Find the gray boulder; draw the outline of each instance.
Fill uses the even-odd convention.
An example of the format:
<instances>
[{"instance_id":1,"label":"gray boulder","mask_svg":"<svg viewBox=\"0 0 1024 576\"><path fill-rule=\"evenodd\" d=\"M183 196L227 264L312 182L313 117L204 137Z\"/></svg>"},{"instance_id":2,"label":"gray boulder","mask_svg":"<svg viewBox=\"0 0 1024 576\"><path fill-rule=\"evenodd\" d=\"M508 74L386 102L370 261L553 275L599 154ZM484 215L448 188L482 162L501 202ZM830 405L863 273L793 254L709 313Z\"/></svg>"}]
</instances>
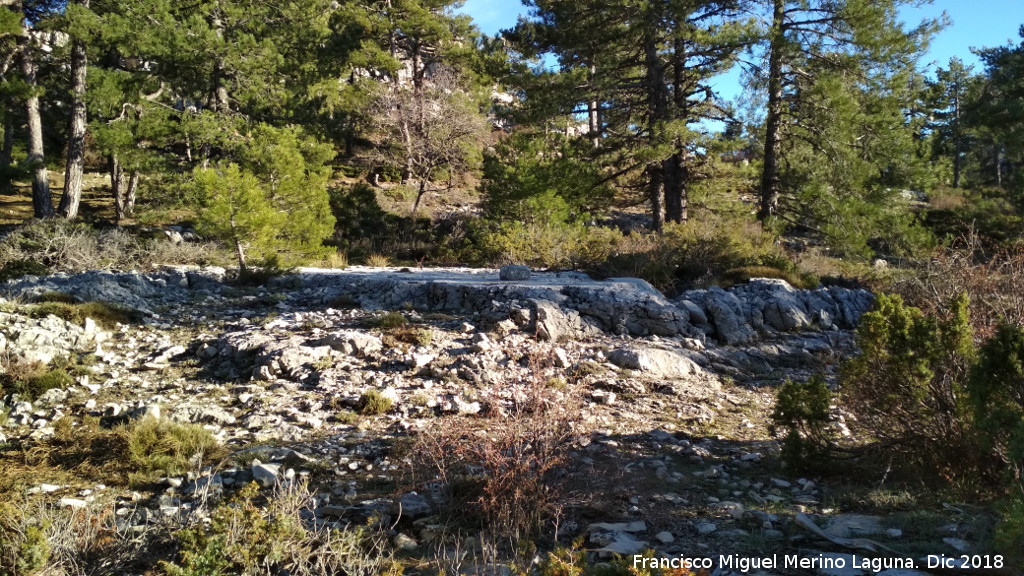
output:
<instances>
[{"instance_id":1,"label":"gray boulder","mask_svg":"<svg viewBox=\"0 0 1024 576\"><path fill-rule=\"evenodd\" d=\"M707 312L715 328L715 332L719 340L728 345L746 344L756 339L756 332L746 323L743 311L743 303L733 294L716 287L708 290L705 302Z\"/></svg>"},{"instance_id":2,"label":"gray boulder","mask_svg":"<svg viewBox=\"0 0 1024 576\"><path fill-rule=\"evenodd\" d=\"M257 380L272 380L279 377L294 380L303 380L313 371L313 365L323 360L331 354L331 348L327 346L307 346L302 338L292 338L281 342L276 342L268 345L257 355L254 365L253 378Z\"/></svg>"},{"instance_id":3,"label":"gray boulder","mask_svg":"<svg viewBox=\"0 0 1024 576\"><path fill-rule=\"evenodd\" d=\"M431 511L431 507L428 501L421 495L415 492L410 492L405 494L393 504L392 508L394 513L400 513L404 516L411 518L415 518L429 515Z\"/></svg>"},{"instance_id":4,"label":"gray boulder","mask_svg":"<svg viewBox=\"0 0 1024 576\"><path fill-rule=\"evenodd\" d=\"M383 347L381 340L377 337L369 334L355 331L339 331L331 334L326 337L322 343L335 350L352 356L365 357L381 351Z\"/></svg>"},{"instance_id":5,"label":"gray boulder","mask_svg":"<svg viewBox=\"0 0 1024 576\"><path fill-rule=\"evenodd\" d=\"M38 361L48 365L55 357L68 356L73 353L81 353L94 352L99 344L109 339L109 333L94 330L90 331L54 316L39 319L35 319L15 314L0 312L0 354L29 363Z\"/></svg>"},{"instance_id":6,"label":"gray boulder","mask_svg":"<svg viewBox=\"0 0 1024 576\"><path fill-rule=\"evenodd\" d=\"M503 281L525 281L530 279L531 275L531 270L525 266L513 265L502 267L499 272L499 279Z\"/></svg>"},{"instance_id":7,"label":"gray boulder","mask_svg":"<svg viewBox=\"0 0 1024 576\"><path fill-rule=\"evenodd\" d=\"M758 279L750 282L747 287L753 299L764 303L762 314L764 324L780 331L793 331L805 329L812 324L812 318L807 314L804 303L801 299L799 292L786 282L782 280L768 279Z\"/></svg>"},{"instance_id":8,"label":"gray boulder","mask_svg":"<svg viewBox=\"0 0 1024 576\"><path fill-rule=\"evenodd\" d=\"M639 371L656 378L680 378L703 373L702 368L688 355L688 351L672 351L653 348L621 348L611 352L607 357L610 362L622 368Z\"/></svg>"},{"instance_id":9,"label":"gray boulder","mask_svg":"<svg viewBox=\"0 0 1024 576\"><path fill-rule=\"evenodd\" d=\"M599 334L600 330L587 321L575 310L565 310L546 300L530 300L531 314L529 330L537 335L538 339L554 342L583 338Z\"/></svg>"}]
</instances>

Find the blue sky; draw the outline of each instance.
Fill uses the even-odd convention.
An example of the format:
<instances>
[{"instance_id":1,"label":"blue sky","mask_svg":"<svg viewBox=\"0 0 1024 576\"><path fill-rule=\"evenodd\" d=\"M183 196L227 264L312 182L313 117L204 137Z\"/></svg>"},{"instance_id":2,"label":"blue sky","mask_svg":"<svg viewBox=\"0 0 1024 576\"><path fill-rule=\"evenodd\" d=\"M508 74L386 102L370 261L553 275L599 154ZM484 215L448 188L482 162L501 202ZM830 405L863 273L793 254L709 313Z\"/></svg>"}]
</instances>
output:
<instances>
[{"instance_id":1,"label":"blue sky","mask_svg":"<svg viewBox=\"0 0 1024 576\"><path fill-rule=\"evenodd\" d=\"M986 0L982 1L954 0L935 0L933 4L919 8L907 8L901 13L905 22L918 22L924 18L937 18L945 11L953 22L934 39L930 50L922 64L936 63L944 68L951 57L958 56L968 64L976 64L976 71L982 71L977 59L970 51L971 47L990 47L1020 42L1018 31L1024 20L1024 3L1020 0ZM467 0L461 11L471 16L483 32L493 35L502 29L512 27L520 14L526 13L526 9L519 0ZM728 77L719 84L718 89L730 96L733 90L725 84L736 81ZM927 69L934 70L935 64Z\"/></svg>"}]
</instances>

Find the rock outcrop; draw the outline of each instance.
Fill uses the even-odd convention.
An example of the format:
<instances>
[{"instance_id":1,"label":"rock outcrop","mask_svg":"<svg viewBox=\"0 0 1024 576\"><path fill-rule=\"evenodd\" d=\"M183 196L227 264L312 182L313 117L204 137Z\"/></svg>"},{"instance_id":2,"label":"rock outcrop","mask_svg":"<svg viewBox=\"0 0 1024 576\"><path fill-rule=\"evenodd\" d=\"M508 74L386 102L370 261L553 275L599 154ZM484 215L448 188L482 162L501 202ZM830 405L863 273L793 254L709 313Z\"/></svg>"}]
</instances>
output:
<instances>
[{"instance_id":1,"label":"rock outcrop","mask_svg":"<svg viewBox=\"0 0 1024 576\"><path fill-rule=\"evenodd\" d=\"M675 305L688 311L694 327L726 344L733 345L749 344L765 333L819 330L852 329L856 326L861 316L871 308L874 298L870 292L838 287L824 287L813 290L797 290L783 280L769 279L752 279L749 283L726 290L715 288L687 291L673 301Z\"/></svg>"},{"instance_id":2,"label":"rock outcrop","mask_svg":"<svg viewBox=\"0 0 1024 576\"><path fill-rule=\"evenodd\" d=\"M596 281L581 273L528 273L521 270L435 269L374 269L354 267L346 270L302 269L296 274L274 280L268 289L287 292L281 310L300 308L321 309L343 301L368 309L410 309L477 316L492 324L511 319L518 327L543 339L557 342L604 332L612 335L712 338L725 345L742 346L758 341L764 334L810 330L851 329L874 300L869 291L830 287L799 291L782 280L758 279L726 290L719 288L688 291L671 301L646 282L632 277ZM27 277L6 284L0 292L12 296L31 298L47 292L64 292L83 300L97 300L125 305L153 316L153 309L180 304L198 296L216 296L230 289L223 285L224 269L166 268L154 274L91 272L75 276ZM358 355L358 343L324 342L336 350L351 349Z\"/></svg>"},{"instance_id":3,"label":"rock outcrop","mask_svg":"<svg viewBox=\"0 0 1024 576\"><path fill-rule=\"evenodd\" d=\"M109 334L96 329L95 323L88 322L88 328L77 326L55 316L35 319L16 314L0 312L0 353L11 359L16 359L26 363L39 362L46 364L58 357L66 357L70 352L87 353L96 351L98 345L109 338Z\"/></svg>"}]
</instances>

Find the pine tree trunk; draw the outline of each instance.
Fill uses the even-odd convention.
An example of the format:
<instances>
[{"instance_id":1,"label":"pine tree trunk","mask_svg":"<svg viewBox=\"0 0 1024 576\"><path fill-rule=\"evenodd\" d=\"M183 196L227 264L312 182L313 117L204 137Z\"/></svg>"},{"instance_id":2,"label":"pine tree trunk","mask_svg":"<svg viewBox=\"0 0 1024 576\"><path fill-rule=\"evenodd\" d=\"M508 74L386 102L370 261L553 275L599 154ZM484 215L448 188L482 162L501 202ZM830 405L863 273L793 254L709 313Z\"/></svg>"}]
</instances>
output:
<instances>
[{"instance_id":1,"label":"pine tree trunk","mask_svg":"<svg viewBox=\"0 0 1024 576\"><path fill-rule=\"evenodd\" d=\"M0 193L5 195L11 193L11 178L10 169L12 164L12 160L14 129L13 110L8 109L4 115L4 131L2 147L0 150Z\"/></svg>"},{"instance_id":2,"label":"pine tree trunk","mask_svg":"<svg viewBox=\"0 0 1024 576\"><path fill-rule=\"evenodd\" d=\"M84 98L87 86L87 69L88 61L85 42L77 39L73 44L71 55L71 89L72 97L68 147L64 190L58 209L60 215L69 220L77 217L82 193L83 181L87 109ZM88 9L90 0L80 0L80 5Z\"/></svg>"},{"instance_id":3,"label":"pine tree trunk","mask_svg":"<svg viewBox=\"0 0 1024 576\"><path fill-rule=\"evenodd\" d=\"M667 113L667 95L665 91L664 72L657 50L657 41L654 35L656 28L655 15L651 8L648 17L649 21L644 33L645 73L645 87L647 94L649 142L652 148L660 143L664 123ZM647 166L652 216L652 225L654 230L660 233L664 227L664 211L665 175L662 162L653 162Z\"/></svg>"},{"instance_id":4,"label":"pine tree trunk","mask_svg":"<svg viewBox=\"0 0 1024 576\"><path fill-rule=\"evenodd\" d=\"M770 47L768 78L768 98L763 168L761 186L761 199L758 217L763 221L778 214L781 182L779 171L779 157L781 153L781 137L783 106L782 55L785 39L784 32L785 0L774 0L774 9Z\"/></svg>"},{"instance_id":5,"label":"pine tree trunk","mask_svg":"<svg viewBox=\"0 0 1024 576\"><path fill-rule=\"evenodd\" d=\"M678 152L666 160L663 165L665 173L665 195L666 221L673 222L678 224L685 223L688 219L688 177L682 153Z\"/></svg>"},{"instance_id":6,"label":"pine tree trunk","mask_svg":"<svg viewBox=\"0 0 1024 576\"><path fill-rule=\"evenodd\" d=\"M1000 146L995 146L995 166L997 186L1001 188L1003 184L1002 179L1002 166L1001 162L1002 150Z\"/></svg>"},{"instance_id":7,"label":"pine tree trunk","mask_svg":"<svg viewBox=\"0 0 1024 576\"><path fill-rule=\"evenodd\" d=\"M662 167L656 164L651 164L647 167L649 180L648 184L652 215L652 226L655 232L660 233L664 230L664 211L663 207L664 189L664 181Z\"/></svg>"},{"instance_id":8,"label":"pine tree trunk","mask_svg":"<svg viewBox=\"0 0 1024 576\"><path fill-rule=\"evenodd\" d=\"M244 275L247 271L247 267L246 260L243 247L240 241L236 239L235 243L236 253L239 263L239 268L240 274Z\"/></svg>"},{"instance_id":9,"label":"pine tree trunk","mask_svg":"<svg viewBox=\"0 0 1024 576\"><path fill-rule=\"evenodd\" d=\"M127 184L122 166L116 155L111 155L108 159L112 194L114 200L116 224L120 225L125 216L126 194Z\"/></svg>"},{"instance_id":10,"label":"pine tree trunk","mask_svg":"<svg viewBox=\"0 0 1024 576\"><path fill-rule=\"evenodd\" d=\"M212 83L214 91L212 95L212 108L217 112L221 114L228 114L230 111L230 106L226 80L225 66L223 61L219 59L214 63L212 75ZM212 19L212 23L217 39L223 43L225 38L223 21L220 14L220 4L218 1Z\"/></svg>"},{"instance_id":11,"label":"pine tree trunk","mask_svg":"<svg viewBox=\"0 0 1024 576\"><path fill-rule=\"evenodd\" d=\"M238 234L236 222L234 214L232 214L230 218L229 223L234 243L239 264L239 275L244 276L247 271L246 259L244 249Z\"/></svg>"},{"instance_id":12,"label":"pine tree trunk","mask_svg":"<svg viewBox=\"0 0 1024 576\"><path fill-rule=\"evenodd\" d=\"M676 138L673 143L676 152L664 162L666 207L666 220L679 224L685 223L688 218L688 174L685 160L683 143L680 138ZM686 51L682 41L677 39L674 43L672 64L673 70L673 112L676 117L688 117L689 111L689 103L683 87L686 62Z\"/></svg>"},{"instance_id":13,"label":"pine tree trunk","mask_svg":"<svg viewBox=\"0 0 1024 576\"><path fill-rule=\"evenodd\" d=\"M960 132L960 86L958 82L955 82L953 87L954 95L953 109L954 117L953 121L954 133L953 184L954 189L960 189L961 171L961 154L962 156L961 144L962 138Z\"/></svg>"},{"instance_id":14,"label":"pine tree trunk","mask_svg":"<svg viewBox=\"0 0 1024 576\"><path fill-rule=\"evenodd\" d=\"M599 105L597 99L590 99L588 102L588 122L589 134L592 139L593 146L595 149L600 147L600 132ZM593 85L597 74L595 66L591 65L589 68L589 82L591 86L591 90L593 90Z\"/></svg>"},{"instance_id":15,"label":"pine tree trunk","mask_svg":"<svg viewBox=\"0 0 1024 576\"><path fill-rule=\"evenodd\" d=\"M137 195L140 179L140 175L138 171L132 170L129 174L127 182L127 186L124 195L123 212L123 216L129 217L133 215L136 203Z\"/></svg>"},{"instance_id":16,"label":"pine tree trunk","mask_svg":"<svg viewBox=\"0 0 1024 576\"><path fill-rule=\"evenodd\" d=\"M32 193L34 217L40 219L53 218L54 212L44 153L42 123L40 112L40 104L36 79L36 69L30 37L26 29L17 41L21 46L21 68L25 81L29 88L30 94L26 100L26 111L28 123L28 156L26 160L27 165L34 167L34 176L32 186Z\"/></svg>"}]
</instances>

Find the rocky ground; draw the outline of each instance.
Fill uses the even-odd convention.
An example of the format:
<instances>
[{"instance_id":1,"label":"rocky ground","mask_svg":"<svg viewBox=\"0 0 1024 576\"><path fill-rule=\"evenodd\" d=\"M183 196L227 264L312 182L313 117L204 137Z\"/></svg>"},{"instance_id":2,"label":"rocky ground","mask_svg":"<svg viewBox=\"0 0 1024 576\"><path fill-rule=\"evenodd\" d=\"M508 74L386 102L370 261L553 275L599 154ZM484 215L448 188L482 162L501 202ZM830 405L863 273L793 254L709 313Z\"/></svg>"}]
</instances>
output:
<instances>
[{"instance_id":1,"label":"rocky ground","mask_svg":"<svg viewBox=\"0 0 1024 576\"><path fill-rule=\"evenodd\" d=\"M54 470L52 478L27 477L29 492L45 493L60 507L110 507L121 530L142 530L159 517L181 517L253 480L265 488L296 478L308 479L314 495L308 520L325 525L344 525L386 515L397 548L426 551L438 532L444 498L409 472L417 459L407 448L420 435L458 421L480 430L495 429L520 412L526 398L541 386L548 402L565 402L571 427L560 516L545 538L567 542L583 536L586 548L599 556L642 552L715 558L716 574L928 574L923 557L974 552L984 537L983 516L954 505L937 512L900 508L900 491L888 491L875 479L793 477L779 464L778 445L768 431L775 387L785 379L804 380L817 371L833 377L842 358L852 353L852 327L873 302L870 293L839 288L799 291L780 281L760 280L728 290L689 291L672 302L639 279L596 282L578 274L531 273L527 270L306 270L257 288L226 285L223 269L178 269L149 274L92 273L70 277L23 278L0 288L8 300L0 317L0 333L7 360L50 362L60 356L89 353L92 362L68 389L52 389L33 402L9 394L0 406L8 415L0 440L9 450L27 451L50 436L61 417L89 415L112 421L153 417L203 425L232 451L222 464L159 480L159 486L131 489L122 478L101 484L72 470ZM22 303L54 292L126 305L143 313L142 322L104 330L89 318L79 326L54 317L32 318L21 312ZM782 557L845 559L845 568L782 566ZM914 558L917 570L887 570L880 558ZM741 568L738 561L775 553L780 565ZM365 409L371 397L382 409Z\"/></svg>"}]
</instances>

